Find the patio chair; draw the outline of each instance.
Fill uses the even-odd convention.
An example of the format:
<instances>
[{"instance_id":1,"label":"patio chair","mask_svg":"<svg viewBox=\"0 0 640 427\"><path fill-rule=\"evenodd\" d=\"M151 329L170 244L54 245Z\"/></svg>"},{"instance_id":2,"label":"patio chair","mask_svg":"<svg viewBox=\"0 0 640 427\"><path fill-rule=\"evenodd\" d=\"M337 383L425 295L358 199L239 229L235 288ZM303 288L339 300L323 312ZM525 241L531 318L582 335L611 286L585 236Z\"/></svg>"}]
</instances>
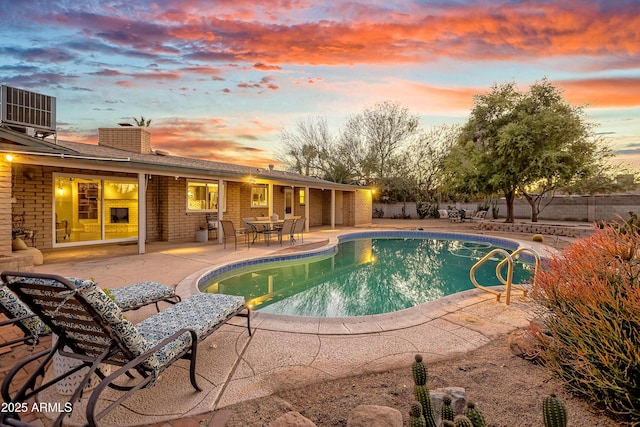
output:
<instances>
[{"instance_id":1,"label":"patio chair","mask_svg":"<svg viewBox=\"0 0 640 427\"><path fill-rule=\"evenodd\" d=\"M302 243L303 241L303 237L305 226L305 224L306 218L302 217L303 218L296 219L295 221L292 235L297 235L301 240ZM294 243L298 240L294 238L293 242Z\"/></svg>"},{"instance_id":2,"label":"patio chair","mask_svg":"<svg viewBox=\"0 0 640 427\"><path fill-rule=\"evenodd\" d=\"M284 220L282 226L277 229L278 237L281 247L283 242L284 236L289 236L289 243L292 244L294 243L294 238L293 236L294 232L294 228L296 220L290 218Z\"/></svg>"},{"instance_id":3,"label":"patio chair","mask_svg":"<svg viewBox=\"0 0 640 427\"><path fill-rule=\"evenodd\" d=\"M247 229L247 224L245 221L245 228L244 232L236 231L233 222L229 220L221 220L220 223L222 228L223 234L223 240L224 248L226 249L227 240L230 238L234 238L235 250L237 250L238 238L244 236L246 241L249 247L249 238L253 238L254 242L257 235L254 235L252 230Z\"/></svg>"},{"instance_id":4,"label":"patio chair","mask_svg":"<svg viewBox=\"0 0 640 427\"><path fill-rule=\"evenodd\" d=\"M486 216L487 211L483 210L484 211L480 211L476 212L476 214L467 218L467 220L468 218L471 222L476 221L484 220Z\"/></svg>"},{"instance_id":5,"label":"patio chair","mask_svg":"<svg viewBox=\"0 0 640 427\"><path fill-rule=\"evenodd\" d=\"M20 338L1 343L0 348L23 342L30 345L38 343L39 337L50 333L49 329L44 322L35 315L4 283L0 283L0 312L6 316L8 320L0 322L0 326L12 325L20 329L24 335ZM160 312L159 302L163 301L173 305L181 300L172 287L155 282L147 281L112 289L106 291L122 311L136 310L151 304L155 304L156 310ZM67 278L77 286L85 280L73 278Z\"/></svg>"},{"instance_id":6,"label":"patio chair","mask_svg":"<svg viewBox=\"0 0 640 427\"><path fill-rule=\"evenodd\" d=\"M448 210L448 218L450 221L451 222L461 222L460 214L459 211L455 210Z\"/></svg>"},{"instance_id":7,"label":"patio chair","mask_svg":"<svg viewBox=\"0 0 640 427\"><path fill-rule=\"evenodd\" d=\"M218 215L216 214L205 214L205 217L207 225L207 229L209 234L209 238L211 238L211 231L215 232L217 237L218 227Z\"/></svg>"},{"instance_id":8,"label":"patio chair","mask_svg":"<svg viewBox=\"0 0 640 427\"><path fill-rule=\"evenodd\" d=\"M71 280L57 275L17 272L5 272L0 276L5 283L58 337L53 347L18 363L6 376L0 390L4 402L19 404L84 368L89 368L68 401L71 406L77 401L94 374L102 380L88 398L86 411L87 423L91 426L141 388L153 386L161 373L179 359L190 360L189 378L194 390L201 391L196 379L196 359L198 344L234 316L239 315L247 317L247 327L250 335L250 314L243 297L218 294L199 294L184 300L134 325L124 318L122 311L93 281L88 280L76 285ZM81 361L79 365L44 382L45 368L55 354ZM4 410L0 415L0 425L20 425L19 413ZM14 380L20 381L22 370L30 363L38 364L33 373L23 384L13 385ZM101 395L108 387L122 394L117 398L109 397L98 404ZM100 368L101 363L120 367L107 377ZM59 426L67 414L62 412L53 424ZM38 377L43 377L42 383L38 385Z\"/></svg>"}]
</instances>

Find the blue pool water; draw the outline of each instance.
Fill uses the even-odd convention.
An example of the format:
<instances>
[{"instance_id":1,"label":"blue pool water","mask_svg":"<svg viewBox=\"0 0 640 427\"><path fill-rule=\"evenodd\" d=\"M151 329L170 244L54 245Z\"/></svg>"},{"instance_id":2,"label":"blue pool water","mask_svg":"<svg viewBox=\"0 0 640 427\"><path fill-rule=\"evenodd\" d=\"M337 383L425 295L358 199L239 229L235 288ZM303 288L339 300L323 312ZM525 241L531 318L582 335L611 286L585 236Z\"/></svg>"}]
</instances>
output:
<instances>
[{"instance_id":1,"label":"blue pool water","mask_svg":"<svg viewBox=\"0 0 640 427\"><path fill-rule=\"evenodd\" d=\"M513 243L494 239L472 240L468 237L452 239L421 233L410 237L388 236L377 234L372 237L348 238L338 244L337 248L315 255L287 256L242 263L213 272L205 277L198 287L204 292L214 292L244 296L253 309L263 312L292 315L339 317L386 313L408 308L458 292L473 288L468 272L475 262L491 250L499 246L513 252ZM497 260L483 264L476 273L476 280L484 286L500 285L495 273ZM525 283L530 275L529 265L516 263L513 283ZM506 266L502 274L506 276Z\"/></svg>"}]
</instances>

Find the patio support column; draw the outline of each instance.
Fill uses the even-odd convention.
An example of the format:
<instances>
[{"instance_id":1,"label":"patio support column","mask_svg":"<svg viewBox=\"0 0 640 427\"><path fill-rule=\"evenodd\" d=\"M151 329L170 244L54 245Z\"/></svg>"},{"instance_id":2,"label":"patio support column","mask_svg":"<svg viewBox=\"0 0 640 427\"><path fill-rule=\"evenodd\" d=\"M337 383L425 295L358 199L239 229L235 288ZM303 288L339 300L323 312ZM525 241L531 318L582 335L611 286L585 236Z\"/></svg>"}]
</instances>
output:
<instances>
[{"instance_id":1,"label":"patio support column","mask_svg":"<svg viewBox=\"0 0 640 427\"><path fill-rule=\"evenodd\" d=\"M273 184L269 182L268 187L268 216L270 219L273 214L273 195L274 197L273 188Z\"/></svg>"},{"instance_id":2,"label":"patio support column","mask_svg":"<svg viewBox=\"0 0 640 427\"><path fill-rule=\"evenodd\" d=\"M310 191L309 187L305 187L304 192L305 190L305 207L304 211L305 211L304 217L306 218L305 225L305 232L309 233L309 229L310 217L309 219L310 211L310 204L311 200L310 195Z\"/></svg>"},{"instance_id":3,"label":"patio support column","mask_svg":"<svg viewBox=\"0 0 640 427\"><path fill-rule=\"evenodd\" d=\"M335 189L331 189L331 204L330 212L331 212L330 216L331 220L330 219L331 225L331 229L335 229L335 221L336 217L335 212L336 205L335 196Z\"/></svg>"},{"instance_id":4,"label":"patio support column","mask_svg":"<svg viewBox=\"0 0 640 427\"><path fill-rule=\"evenodd\" d=\"M218 181L218 199L217 203L218 209L218 220L220 221L224 219L223 217L224 205L223 207L224 193L223 195L224 189L224 182L221 178ZM218 222L218 229L216 234L217 238L218 244L223 244L223 239L221 231L220 222Z\"/></svg>"},{"instance_id":5,"label":"patio support column","mask_svg":"<svg viewBox=\"0 0 640 427\"><path fill-rule=\"evenodd\" d=\"M146 232L146 187L147 185L146 174L140 172L138 175L138 254L145 254Z\"/></svg>"}]
</instances>

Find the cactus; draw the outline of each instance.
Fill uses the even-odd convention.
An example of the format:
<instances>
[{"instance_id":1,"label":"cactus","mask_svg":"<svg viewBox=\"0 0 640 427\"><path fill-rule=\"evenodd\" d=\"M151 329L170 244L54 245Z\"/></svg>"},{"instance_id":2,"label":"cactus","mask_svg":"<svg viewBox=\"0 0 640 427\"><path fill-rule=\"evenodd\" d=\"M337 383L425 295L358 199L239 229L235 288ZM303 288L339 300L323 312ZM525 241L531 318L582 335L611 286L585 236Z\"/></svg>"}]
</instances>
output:
<instances>
[{"instance_id":1,"label":"cactus","mask_svg":"<svg viewBox=\"0 0 640 427\"><path fill-rule=\"evenodd\" d=\"M454 423L454 427L472 427L474 426L472 422L467 416L463 415L459 415L455 417Z\"/></svg>"},{"instance_id":2,"label":"cactus","mask_svg":"<svg viewBox=\"0 0 640 427\"><path fill-rule=\"evenodd\" d=\"M423 357L419 354L415 354L415 361L412 366L412 371L414 380L414 384L419 385L426 385L427 379L428 379L428 375L426 366L423 362Z\"/></svg>"},{"instance_id":3,"label":"cactus","mask_svg":"<svg viewBox=\"0 0 640 427\"><path fill-rule=\"evenodd\" d=\"M464 415L471 421L474 427L487 427L486 421L484 416L475 406L474 402L468 402L466 407L463 412L463 416Z\"/></svg>"},{"instance_id":4,"label":"cactus","mask_svg":"<svg viewBox=\"0 0 640 427\"><path fill-rule=\"evenodd\" d=\"M427 427L426 421L423 415L422 407L421 403L416 401L411 405L410 414L410 427Z\"/></svg>"},{"instance_id":5,"label":"cactus","mask_svg":"<svg viewBox=\"0 0 640 427\"><path fill-rule=\"evenodd\" d=\"M442 426L445 427L455 427L454 422L450 420L443 420L442 422Z\"/></svg>"},{"instance_id":6,"label":"cactus","mask_svg":"<svg viewBox=\"0 0 640 427\"><path fill-rule=\"evenodd\" d=\"M454 421L455 417L455 413L453 407L451 406L452 402L451 396L447 395L446 394L443 398L443 404L441 410L441 417L443 421L445 420Z\"/></svg>"},{"instance_id":7,"label":"cactus","mask_svg":"<svg viewBox=\"0 0 640 427\"><path fill-rule=\"evenodd\" d=\"M417 401L421 403L423 410L423 414L426 421L427 427L436 427L434 412L429 390L426 385L414 385L414 395Z\"/></svg>"},{"instance_id":8,"label":"cactus","mask_svg":"<svg viewBox=\"0 0 640 427\"><path fill-rule=\"evenodd\" d=\"M543 400L543 418L545 427L566 427L567 423L567 412L564 403L557 398L555 394L552 394Z\"/></svg>"}]
</instances>

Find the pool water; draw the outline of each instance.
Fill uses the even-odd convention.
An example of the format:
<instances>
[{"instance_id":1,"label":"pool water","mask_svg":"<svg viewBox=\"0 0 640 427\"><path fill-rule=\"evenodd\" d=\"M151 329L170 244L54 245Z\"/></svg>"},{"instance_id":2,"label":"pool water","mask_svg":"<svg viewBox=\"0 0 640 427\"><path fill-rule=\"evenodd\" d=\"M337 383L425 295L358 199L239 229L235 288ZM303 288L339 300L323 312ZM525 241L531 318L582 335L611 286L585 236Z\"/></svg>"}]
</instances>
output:
<instances>
[{"instance_id":1,"label":"pool water","mask_svg":"<svg viewBox=\"0 0 640 427\"><path fill-rule=\"evenodd\" d=\"M339 243L336 251L328 254L300 259L271 262L239 268L216 275L200 286L203 292L223 293L244 296L251 308L262 312L293 315L328 317L343 317L387 313L411 307L455 293L473 288L469 275L470 268L483 256L496 247L492 243L428 238L362 238ZM484 263L476 272L476 280L484 286L500 285L495 272L496 264L501 258ZM528 265L516 261L513 283L526 283L531 273ZM502 274L506 277L506 266Z\"/></svg>"}]
</instances>

